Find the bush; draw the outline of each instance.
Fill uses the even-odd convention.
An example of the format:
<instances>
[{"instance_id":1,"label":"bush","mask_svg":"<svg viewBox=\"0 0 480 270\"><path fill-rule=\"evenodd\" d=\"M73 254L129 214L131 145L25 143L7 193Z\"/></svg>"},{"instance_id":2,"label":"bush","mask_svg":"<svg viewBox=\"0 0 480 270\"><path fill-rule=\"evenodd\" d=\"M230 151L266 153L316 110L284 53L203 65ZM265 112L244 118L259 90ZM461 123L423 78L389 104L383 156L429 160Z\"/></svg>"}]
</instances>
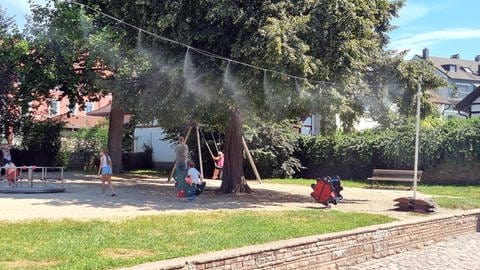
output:
<instances>
[{"instance_id":1,"label":"bush","mask_svg":"<svg viewBox=\"0 0 480 270\"><path fill-rule=\"evenodd\" d=\"M300 171L301 167L300 161L293 155L296 148L298 135L292 127L294 125L289 121L284 121L280 123L263 123L253 129L246 129L245 138L253 157L258 170L262 177L272 177L276 178L281 177L292 177L296 172ZM251 174L247 169L247 177L251 178Z\"/></svg>"},{"instance_id":2,"label":"bush","mask_svg":"<svg viewBox=\"0 0 480 270\"><path fill-rule=\"evenodd\" d=\"M65 159L61 151L61 131L64 125L60 122L49 120L41 122L34 122L30 120L26 120L22 126L21 135L22 139L21 150L24 150L16 153L18 159L17 163L28 164L32 164L46 166L65 166Z\"/></svg>"},{"instance_id":3,"label":"bush","mask_svg":"<svg viewBox=\"0 0 480 270\"><path fill-rule=\"evenodd\" d=\"M298 148L295 154L305 168L296 176L305 177L319 177L325 175L337 174L344 178L365 179L371 172L373 168L412 169L414 165L415 129L413 122L402 126L384 130L372 130L354 134L338 134L330 136L301 136L298 140ZM420 135L419 168L423 170L434 168L442 164L458 163L460 167L463 163L479 162L480 156L480 118L470 119L435 120L427 119L422 124ZM452 175L452 179L456 178Z\"/></svg>"},{"instance_id":4,"label":"bush","mask_svg":"<svg viewBox=\"0 0 480 270\"><path fill-rule=\"evenodd\" d=\"M75 161L69 158L69 168L88 170L97 168L99 161L99 151L107 146L108 136L108 121L97 125L92 128L82 128L68 135L62 145L62 151L66 157L74 157Z\"/></svg>"}]
</instances>

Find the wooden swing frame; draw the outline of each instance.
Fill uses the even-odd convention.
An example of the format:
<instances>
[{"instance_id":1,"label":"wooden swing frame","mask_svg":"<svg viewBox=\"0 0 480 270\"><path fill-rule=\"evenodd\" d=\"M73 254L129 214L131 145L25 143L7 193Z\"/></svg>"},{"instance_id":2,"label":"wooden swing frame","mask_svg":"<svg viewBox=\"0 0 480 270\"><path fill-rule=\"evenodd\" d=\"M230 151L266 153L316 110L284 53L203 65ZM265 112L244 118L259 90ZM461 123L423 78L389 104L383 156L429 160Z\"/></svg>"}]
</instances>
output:
<instances>
[{"instance_id":1,"label":"wooden swing frame","mask_svg":"<svg viewBox=\"0 0 480 270\"><path fill-rule=\"evenodd\" d=\"M201 178L204 179L203 168L203 159L201 151L201 146L200 131L199 126L198 124L193 126L189 126L187 133L185 137L185 142L186 144L189 138L193 127L195 126L196 130L197 148L199 156L199 162ZM252 156L249 149L243 136L242 137L242 144L248 160L251 167L256 177L256 180L260 183L262 183L262 180L258 172L257 168L255 164ZM171 171L168 177L168 182L170 182L173 177L173 175L175 171L176 165L176 160ZM204 139L210 154L211 154L213 158L213 154L207 142L204 137ZM217 147L217 151L218 153L218 149Z\"/></svg>"}]
</instances>

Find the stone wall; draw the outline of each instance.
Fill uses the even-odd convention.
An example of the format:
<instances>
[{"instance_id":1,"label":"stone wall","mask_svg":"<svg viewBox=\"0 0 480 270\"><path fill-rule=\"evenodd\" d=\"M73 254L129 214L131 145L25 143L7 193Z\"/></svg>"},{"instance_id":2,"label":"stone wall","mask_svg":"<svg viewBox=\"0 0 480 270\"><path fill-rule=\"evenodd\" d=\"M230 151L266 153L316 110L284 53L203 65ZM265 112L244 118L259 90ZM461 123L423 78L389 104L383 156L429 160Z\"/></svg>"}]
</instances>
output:
<instances>
[{"instance_id":1,"label":"stone wall","mask_svg":"<svg viewBox=\"0 0 480 270\"><path fill-rule=\"evenodd\" d=\"M336 233L293 239L223 251L182 258L144 264L129 269L196 269L200 270L211 269L247 269L334 269L339 266L353 265L370 259L383 257L422 247L458 235L480 232L480 210L468 211L463 214L438 217L433 217L415 222L398 222L387 224L377 225L346 232Z\"/></svg>"}]
</instances>

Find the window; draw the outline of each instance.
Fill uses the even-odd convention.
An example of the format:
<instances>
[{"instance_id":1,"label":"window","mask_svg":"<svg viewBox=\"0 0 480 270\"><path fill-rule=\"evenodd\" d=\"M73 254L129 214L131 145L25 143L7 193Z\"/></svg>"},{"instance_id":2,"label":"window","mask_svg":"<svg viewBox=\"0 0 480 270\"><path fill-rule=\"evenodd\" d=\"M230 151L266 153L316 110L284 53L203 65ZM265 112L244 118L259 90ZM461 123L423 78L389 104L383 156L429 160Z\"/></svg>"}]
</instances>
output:
<instances>
[{"instance_id":1,"label":"window","mask_svg":"<svg viewBox=\"0 0 480 270\"><path fill-rule=\"evenodd\" d=\"M71 115L77 115L78 111L78 104L74 104L76 105L72 108L69 108L69 113L70 111Z\"/></svg>"},{"instance_id":2,"label":"window","mask_svg":"<svg viewBox=\"0 0 480 270\"><path fill-rule=\"evenodd\" d=\"M464 66L462 67L465 71L466 72L471 74L474 72L468 67Z\"/></svg>"},{"instance_id":3,"label":"window","mask_svg":"<svg viewBox=\"0 0 480 270\"><path fill-rule=\"evenodd\" d=\"M86 102L85 105L85 111L86 113L90 112L94 110L94 103L90 102Z\"/></svg>"},{"instance_id":4,"label":"window","mask_svg":"<svg viewBox=\"0 0 480 270\"><path fill-rule=\"evenodd\" d=\"M31 101L29 102L28 103L28 112L31 113L34 111L33 106L33 102Z\"/></svg>"},{"instance_id":5,"label":"window","mask_svg":"<svg viewBox=\"0 0 480 270\"><path fill-rule=\"evenodd\" d=\"M456 84L457 90L457 98L462 99L464 98L473 91L472 85L468 84L462 84L458 83Z\"/></svg>"},{"instance_id":6,"label":"window","mask_svg":"<svg viewBox=\"0 0 480 270\"><path fill-rule=\"evenodd\" d=\"M49 116L52 117L60 114L60 102L56 100L51 100L49 104Z\"/></svg>"},{"instance_id":7,"label":"window","mask_svg":"<svg viewBox=\"0 0 480 270\"><path fill-rule=\"evenodd\" d=\"M313 116L308 116L310 117L306 118L302 124L300 131L300 134L312 135L313 133Z\"/></svg>"}]
</instances>

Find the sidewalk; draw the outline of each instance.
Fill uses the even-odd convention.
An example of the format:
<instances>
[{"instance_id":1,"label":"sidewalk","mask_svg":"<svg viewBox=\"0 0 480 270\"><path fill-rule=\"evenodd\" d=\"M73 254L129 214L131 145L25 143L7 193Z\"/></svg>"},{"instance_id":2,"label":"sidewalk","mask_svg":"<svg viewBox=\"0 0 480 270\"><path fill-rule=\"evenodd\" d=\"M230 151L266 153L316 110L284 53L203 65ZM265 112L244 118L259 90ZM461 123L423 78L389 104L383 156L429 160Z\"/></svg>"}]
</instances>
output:
<instances>
[{"instance_id":1,"label":"sidewalk","mask_svg":"<svg viewBox=\"0 0 480 270\"><path fill-rule=\"evenodd\" d=\"M479 254L480 246L480 232L477 233L461 236L445 241L439 242L425 248L406 252L399 254L386 257L379 259L374 259L354 266L338 268L344 270L362 270L366 269L373 270L381 270L385 269L394 270L408 270L412 269L419 270L442 270L446 269L453 270L480 270L480 258Z\"/></svg>"}]
</instances>

